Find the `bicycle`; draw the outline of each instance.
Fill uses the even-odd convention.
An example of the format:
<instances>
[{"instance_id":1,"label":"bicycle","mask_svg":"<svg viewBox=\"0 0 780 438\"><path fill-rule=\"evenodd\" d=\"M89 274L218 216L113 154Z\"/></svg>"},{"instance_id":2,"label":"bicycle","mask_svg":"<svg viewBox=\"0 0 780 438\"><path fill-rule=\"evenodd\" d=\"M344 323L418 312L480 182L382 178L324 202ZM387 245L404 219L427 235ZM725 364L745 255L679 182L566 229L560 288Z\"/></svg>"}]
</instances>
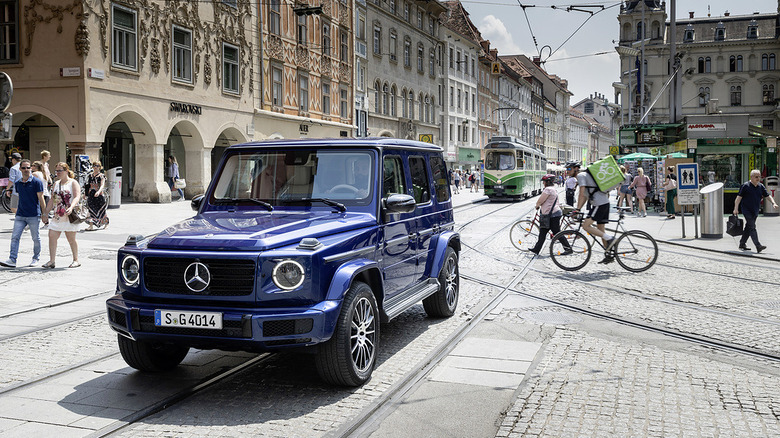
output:
<instances>
[{"instance_id":1,"label":"bicycle","mask_svg":"<svg viewBox=\"0 0 780 438\"><path fill-rule=\"evenodd\" d=\"M615 242L607 252L600 240L588 233L596 244L606 251L607 256L613 256L620 266L629 271L637 273L645 271L654 265L658 256L658 244L648 233L638 230L625 230L623 223L626 211L631 210L627 207L619 207L619 220L610 220L617 223ZM574 229L564 230L555 235L550 245L550 255L554 263L563 270L574 271L581 269L590 259L592 251L592 245L585 235L581 232L584 213L576 213L574 218L578 223L578 227ZM568 248L563 243L568 243Z\"/></svg>"},{"instance_id":2,"label":"bicycle","mask_svg":"<svg viewBox=\"0 0 780 438\"><path fill-rule=\"evenodd\" d=\"M539 217L540 213L538 209L532 219L525 218L515 222L510 229L510 239L515 248L522 251L528 251L529 247L528 244L534 245L538 241L539 231ZM570 216L570 212L574 210L571 206L563 205L561 208L564 214L561 220L560 229L563 230L571 228L575 222ZM548 235L552 238L553 234L551 230Z\"/></svg>"}]
</instances>

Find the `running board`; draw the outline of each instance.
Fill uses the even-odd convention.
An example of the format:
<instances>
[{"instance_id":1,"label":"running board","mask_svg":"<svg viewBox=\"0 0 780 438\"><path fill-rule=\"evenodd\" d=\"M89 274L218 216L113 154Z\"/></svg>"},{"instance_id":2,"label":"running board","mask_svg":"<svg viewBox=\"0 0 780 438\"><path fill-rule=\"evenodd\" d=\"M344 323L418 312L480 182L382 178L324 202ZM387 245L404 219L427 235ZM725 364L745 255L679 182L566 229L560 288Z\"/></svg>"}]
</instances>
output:
<instances>
[{"instance_id":1,"label":"running board","mask_svg":"<svg viewBox=\"0 0 780 438\"><path fill-rule=\"evenodd\" d=\"M418 302L437 292L441 288L437 278L429 278L428 280L416 286L409 290L399 293L399 297L386 302L384 306L388 321L394 318L413 305Z\"/></svg>"}]
</instances>

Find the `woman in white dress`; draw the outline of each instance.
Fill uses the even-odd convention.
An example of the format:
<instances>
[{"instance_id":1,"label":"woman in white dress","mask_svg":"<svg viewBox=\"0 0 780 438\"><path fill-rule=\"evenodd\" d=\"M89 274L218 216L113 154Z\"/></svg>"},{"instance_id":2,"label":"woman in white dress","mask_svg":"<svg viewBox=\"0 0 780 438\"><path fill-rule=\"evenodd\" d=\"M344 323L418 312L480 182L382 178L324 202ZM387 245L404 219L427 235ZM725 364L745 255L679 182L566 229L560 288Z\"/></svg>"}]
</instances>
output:
<instances>
[{"instance_id":1,"label":"woman in white dress","mask_svg":"<svg viewBox=\"0 0 780 438\"><path fill-rule=\"evenodd\" d=\"M55 265L57 242L62 232L64 231L72 252L73 260L69 267L74 268L81 266L78 260L78 246L76 240L76 232L81 228L80 224L71 223L68 218L69 214L78 206L81 194L81 188L77 181L73 179L74 175L65 162L59 162L55 167L55 174L56 178L52 190L52 196L47 205L45 215L54 208L54 215L50 221L48 234L49 240L50 261L42 266L51 270Z\"/></svg>"}]
</instances>

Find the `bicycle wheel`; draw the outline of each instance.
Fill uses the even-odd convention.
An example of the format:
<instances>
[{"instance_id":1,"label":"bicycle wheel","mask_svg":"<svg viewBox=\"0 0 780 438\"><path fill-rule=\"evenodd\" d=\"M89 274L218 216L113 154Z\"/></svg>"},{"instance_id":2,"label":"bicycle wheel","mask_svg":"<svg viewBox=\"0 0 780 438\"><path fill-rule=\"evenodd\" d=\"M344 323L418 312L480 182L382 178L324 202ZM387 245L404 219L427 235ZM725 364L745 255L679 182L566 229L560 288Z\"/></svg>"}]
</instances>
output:
<instances>
[{"instance_id":1,"label":"bicycle wheel","mask_svg":"<svg viewBox=\"0 0 780 438\"><path fill-rule=\"evenodd\" d=\"M5 211L9 213L11 212L10 201L10 197L6 196L6 191L5 189L1 191L0 192L0 204Z\"/></svg>"},{"instance_id":2,"label":"bicycle wheel","mask_svg":"<svg viewBox=\"0 0 780 438\"><path fill-rule=\"evenodd\" d=\"M510 229L510 240L515 248L522 251L528 251L529 245L535 245L538 240L539 233L539 229L535 223L528 219L524 219L516 222Z\"/></svg>"},{"instance_id":3,"label":"bicycle wheel","mask_svg":"<svg viewBox=\"0 0 780 438\"><path fill-rule=\"evenodd\" d=\"M658 255L658 249L656 241L646 232L635 230L630 230L619 237L614 246L615 256L618 263L625 269L631 272L642 272L650 268L656 262Z\"/></svg>"},{"instance_id":4,"label":"bicycle wheel","mask_svg":"<svg viewBox=\"0 0 780 438\"><path fill-rule=\"evenodd\" d=\"M563 270L570 271L578 270L587 264L591 256L591 244L585 235L576 230L564 230L555 235L550 245L550 255L554 263ZM566 250L571 248L571 251Z\"/></svg>"}]
</instances>

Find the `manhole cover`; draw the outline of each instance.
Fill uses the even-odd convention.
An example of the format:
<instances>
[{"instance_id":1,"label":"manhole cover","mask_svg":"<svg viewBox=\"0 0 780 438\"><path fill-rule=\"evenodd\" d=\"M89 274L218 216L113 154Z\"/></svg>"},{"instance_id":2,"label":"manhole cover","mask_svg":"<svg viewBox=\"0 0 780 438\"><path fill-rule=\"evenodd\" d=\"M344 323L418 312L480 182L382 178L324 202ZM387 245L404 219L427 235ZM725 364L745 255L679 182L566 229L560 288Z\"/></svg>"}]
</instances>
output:
<instances>
[{"instance_id":1,"label":"manhole cover","mask_svg":"<svg viewBox=\"0 0 780 438\"><path fill-rule=\"evenodd\" d=\"M764 300L760 301L754 302L754 306L755 305L762 308L775 309L780 309L780 300Z\"/></svg>"},{"instance_id":2,"label":"manhole cover","mask_svg":"<svg viewBox=\"0 0 780 438\"><path fill-rule=\"evenodd\" d=\"M520 313L521 317L532 322L543 324L563 325L580 323L582 319L574 315L568 313L557 311L527 311Z\"/></svg>"}]
</instances>

